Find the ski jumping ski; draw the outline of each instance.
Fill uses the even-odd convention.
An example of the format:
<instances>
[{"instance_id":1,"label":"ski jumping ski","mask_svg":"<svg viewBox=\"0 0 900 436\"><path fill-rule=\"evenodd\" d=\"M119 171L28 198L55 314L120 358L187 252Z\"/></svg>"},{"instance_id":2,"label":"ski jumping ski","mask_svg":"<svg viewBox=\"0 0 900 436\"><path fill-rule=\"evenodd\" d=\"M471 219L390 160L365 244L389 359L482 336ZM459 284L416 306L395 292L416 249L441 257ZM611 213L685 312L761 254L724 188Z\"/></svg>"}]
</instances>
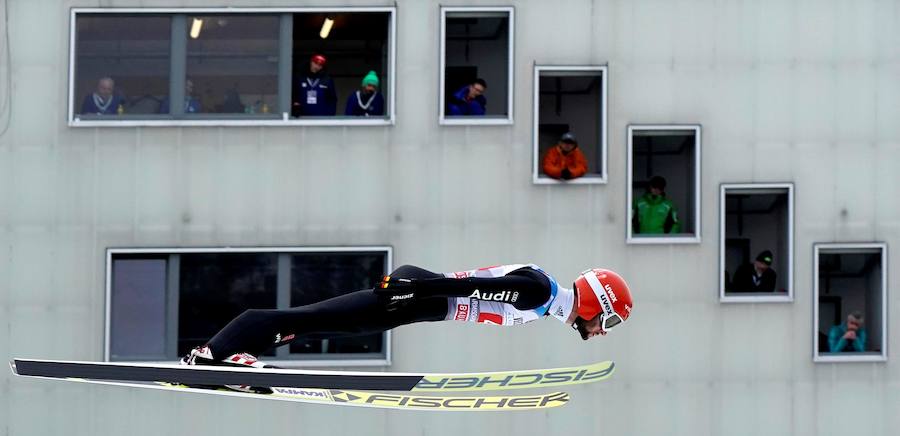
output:
<instances>
[{"instance_id":1,"label":"ski jumping ski","mask_svg":"<svg viewBox=\"0 0 900 436\"><path fill-rule=\"evenodd\" d=\"M20 376L91 381L140 382L144 383L161 382L190 385L244 385L289 388L313 388L324 391L331 390L361 390L427 392L471 392L534 388L547 388L596 382L606 379L613 373L615 366L611 360L580 366L544 369L477 373L402 373L243 368L222 366L189 366L166 364L154 364L14 359L10 364L13 373Z\"/></svg>"}]
</instances>

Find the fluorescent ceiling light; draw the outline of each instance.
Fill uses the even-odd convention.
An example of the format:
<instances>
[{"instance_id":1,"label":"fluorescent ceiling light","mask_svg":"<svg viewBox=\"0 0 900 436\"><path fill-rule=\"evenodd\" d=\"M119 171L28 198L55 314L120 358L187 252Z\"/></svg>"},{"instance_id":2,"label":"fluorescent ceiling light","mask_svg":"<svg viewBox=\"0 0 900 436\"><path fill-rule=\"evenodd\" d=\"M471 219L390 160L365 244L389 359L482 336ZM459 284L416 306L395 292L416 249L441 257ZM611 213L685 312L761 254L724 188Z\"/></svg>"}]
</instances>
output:
<instances>
[{"instance_id":1,"label":"fluorescent ceiling light","mask_svg":"<svg viewBox=\"0 0 900 436\"><path fill-rule=\"evenodd\" d=\"M329 17L326 17L323 23L320 33L320 38L324 39L328 37L334 23L333 19Z\"/></svg>"},{"instance_id":2,"label":"fluorescent ceiling light","mask_svg":"<svg viewBox=\"0 0 900 436\"><path fill-rule=\"evenodd\" d=\"M203 24L203 20L199 18L194 18L192 24L190 32L190 36L193 40L198 38Z\"/></svg>"}]
</instances>

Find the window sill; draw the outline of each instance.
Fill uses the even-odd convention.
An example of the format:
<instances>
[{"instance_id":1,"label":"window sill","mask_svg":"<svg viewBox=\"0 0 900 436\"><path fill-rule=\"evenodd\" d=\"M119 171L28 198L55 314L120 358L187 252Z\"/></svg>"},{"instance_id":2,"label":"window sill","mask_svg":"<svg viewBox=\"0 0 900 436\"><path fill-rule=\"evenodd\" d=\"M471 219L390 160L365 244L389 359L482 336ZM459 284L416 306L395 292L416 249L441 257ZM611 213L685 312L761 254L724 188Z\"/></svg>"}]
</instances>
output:
<instances>
[{"instance_id":1,"label":"window sill","mask_svg":"<svg viewBox=\"0 0 900 436\"><path fill-rule=\"evenodd\" d=\"M886 362L887 358L886 354L882 352L850 352L844 353L816 352L813 361L819 363L844 363L867 362Z\"/></svg>"},{"instance_id":2,"label":"window sill","mask_svg":"<svg viewBox=\"0 0 900 436\"><path fill-rule=\"evenodd\" d=\"M626 239L626 244L643 245L681 244L701 244L701 239L699 235L686 234L683 236L642 236L636 237L629 235Z\"/></svg>"},{"instance_id":3,"label":"window sill","mask_svg":"<svg viewBox=\"0 0 900 436\"><path fill-rule=\"evenodd\" d=\"M720 303L793 303L793 296L788 293L752 293L726 292L723 296L720 292Z\"/></svg>"},{"instance_id":4,"label":"window sill","mask_svg":"<svg viewBox=\"0 0 900 436\"><path fill-rule=\"evenodd\" d=\"M273 119L196 119L192 120L156 119L98 120L88 120L74 119L68 123L69 127L289 127L312 126L341 126L345 127L364 126L391 126L395 124L393 119L385 118L372 119L368 118L356 119L337 118L315 119Z\"/></svg>"},{"instance_id":5,"label":"window sill","mask_svg":"<svg viewBox=\"0 0 900 436\"><path fill-rule=\"evenodd\" d=\"M494 125L511 125L514 123L512 117L471 117L463 116L461 117L442 117L438 120L440 125L459 125L463 126Z\"/></svg>"},{"instance_id":6,"label":"window sill","mask_svg":"<svg viewBox=\"0 0 900 436\"><path fill-rule=\"evenodd\" d=\"M533 176L533 184L540 185L603 185L607 184L607 178L597 174L593 175L587 175L574 179L566 181L559 180L544 176Z\"/></svg>"}]
</instances>

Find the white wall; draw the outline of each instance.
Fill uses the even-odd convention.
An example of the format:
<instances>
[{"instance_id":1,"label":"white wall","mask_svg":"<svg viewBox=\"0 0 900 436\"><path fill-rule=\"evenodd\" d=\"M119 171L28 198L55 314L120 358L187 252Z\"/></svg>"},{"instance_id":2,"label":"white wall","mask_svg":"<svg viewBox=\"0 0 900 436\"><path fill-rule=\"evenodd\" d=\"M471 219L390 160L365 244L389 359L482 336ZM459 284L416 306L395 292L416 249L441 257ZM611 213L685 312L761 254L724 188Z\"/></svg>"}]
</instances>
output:
<instances>
[{"instance_id":1,"label":"white wall","mask_svg":"<svg viewBox=\"0 0 900 436\"><path fill-rule=\"evenodd\" d=\"M553 319L514 329L434 324L399 328L394 335L394 371L459 371L543 367L614 358L619 368L610 381L571 389L572 403L549 413L463 415L347 410L183 395L0 377L0 431L10 435L325 434L454 435L458 434L763 435L892 435L900 425L900 365L894 354L884 363L812 364L812 243L820 241L884 241L896 248L900 231L900 211L893 191L900 183L900 84L896 72L900 35L896 4L882 1L790 0L765 2L613 0L506 1L516 6L516 85L530 91L533 64L610 64L609 181L606 185L532 185L532 117L517 116L512 126L438 127L438 5L464 5L463 1L398 0L397 124L391 127L229 128L69 128L66 124L68 16L70 6L207 6L200 0L14 1L9 3L12 63L0 49L0 74L12 71L12 124L0 141L0 356L95 360L102 358L104 250L108 247L262 245L391 244L397 264L412 263L443 271L504 262L536 262L566 283L582 269L603 265L627 277L636 297L633 319L612 335L585 343ZM718 304L718 187L721 182L793 181L796 185L796 299L792 304ZM626 126L630 123L699 123L703 124L702 244L626 246ZM529 92L515 98L516 114L531 113ZM283 2L248 0L217 5L261 6ZM889 314L900 314L900 298L888 297ZM354 5L390 5L387 1L351 0ZM890 257L889 272L900 270L899 256ZM900 349L900 335L890 335L890 349ZM0 80L0 102L8 96Z\"/></svg>"}]
</instances>

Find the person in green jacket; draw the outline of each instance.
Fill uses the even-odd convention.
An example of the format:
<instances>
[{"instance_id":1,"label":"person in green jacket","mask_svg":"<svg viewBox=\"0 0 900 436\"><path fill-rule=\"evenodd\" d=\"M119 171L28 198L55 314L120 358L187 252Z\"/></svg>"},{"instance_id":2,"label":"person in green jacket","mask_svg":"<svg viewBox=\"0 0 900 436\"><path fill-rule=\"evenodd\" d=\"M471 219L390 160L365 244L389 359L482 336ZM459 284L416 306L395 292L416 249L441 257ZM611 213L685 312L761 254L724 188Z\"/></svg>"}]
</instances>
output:
<instances>
[{"instance_id":1,"label":"person in green jacket","mask_svg":"<svg viewBox=\"0 0 900 436\"><path fill-rule=\"evenodd\" d=\"M665 193L666 181L662 176L653 176L649 182L649 190L634 202L633 207L632 222L633 232L637 234L673 234L680 233L681 227L677 214L677 210L673 202L667 198Z\"/></svg>"},{"instance_id":2,"label":"person in green jacket","mask_svg":"<svg viewBox=\"0 0 900 436\"><path fill-rule=\"evenodd\" d=\"M828 335L829 349L832 352L864 352L866 347L867 333L863 325L864 317L860 311L855 311L848 315L847 322L831 327Z\"/></svg>"}]
</instances>

